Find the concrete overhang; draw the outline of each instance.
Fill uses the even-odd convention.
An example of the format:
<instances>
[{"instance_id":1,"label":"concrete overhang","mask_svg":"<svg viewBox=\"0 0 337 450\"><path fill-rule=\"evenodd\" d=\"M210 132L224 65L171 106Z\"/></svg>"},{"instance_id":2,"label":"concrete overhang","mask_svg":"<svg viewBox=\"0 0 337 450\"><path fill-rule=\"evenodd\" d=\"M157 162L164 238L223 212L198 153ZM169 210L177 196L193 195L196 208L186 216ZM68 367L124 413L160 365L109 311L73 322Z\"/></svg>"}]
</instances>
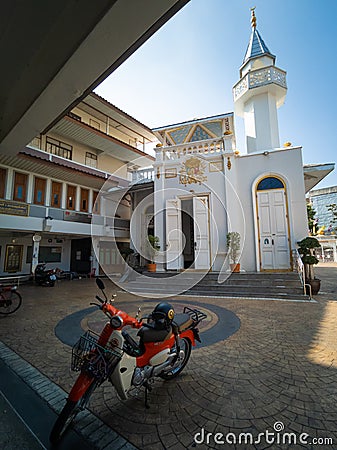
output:
<instances>
[{"instance_id":1,"label":"concrete overhang","mask_svg":"<svg viewBox=\"0 0 337 450\"><path fill-rule=\"evenodd\" d=\"M71 139L86 146L89 146L96 150L100 151L126 163L138 160L137 162L140 167L145 167L153 163L154 158L146 153L101 131L94 128L69 116L65 116L53 127L51 131L60 135ZM146 162L141 162L140 158L145 158Z\"/></svg>"},{"instance_id":2,"label":"concrete overhang","mask_svg":"<svg viewBox=\"0 0 337 450\"><path fill-rule=\"evenodd\" d=\"M79 109L86 110L89 114L93 112L92 109L97 114L101 113L101 118L104 122L107 116L109 119L109 128L111 129L115 128L124 133L128 136L138 140L140 142L150 143L156 141L157 138L151 129L117 107L95 93L92 93L87 97L78 105Z\"/></svg>"},{"instance_id":3,"label":"concrete overhang","mask_svg":"<svg viewBox=\"0 0 337 450\"><path fill-rule=\"evenodd\" d=\"M335 169L335 163L327 163L325 164L312 164L304 165L303 167L305 187L305 192L307 193L321 181L331 172Z\"/></svg>"},{"instance_id":4,"label":"concrete overhang","mask_svg":"<svg viewBox=\"0 0 337 450\"><path fill-rule=\"evenodd\" d=\"M30 147L26 147L17 155L0 155L0 164L27 172L39 174L39 176L51 178L73 184L75 180L77 184L99 190L104 185L116 185L125 186L129 185L129 181L104 171L89 167L79 163L65 159L55 155L52 155L41 150Z\"/></svg>"},{"instance_id":5,"label":"concrete overhang","mask_svg":"<svg viewBox=\"0 0 337 450\"><path fill-rule=\"evenodd\" d=\"M0 54L5 64L0 76L0 153L15 154L40 133L47 131L84 98L190 0L79 0L60 0L56 3L39 0L32 2L13 0L3 3L0 19L1 36L0 41Z\"/></svg>"}]
</instances>

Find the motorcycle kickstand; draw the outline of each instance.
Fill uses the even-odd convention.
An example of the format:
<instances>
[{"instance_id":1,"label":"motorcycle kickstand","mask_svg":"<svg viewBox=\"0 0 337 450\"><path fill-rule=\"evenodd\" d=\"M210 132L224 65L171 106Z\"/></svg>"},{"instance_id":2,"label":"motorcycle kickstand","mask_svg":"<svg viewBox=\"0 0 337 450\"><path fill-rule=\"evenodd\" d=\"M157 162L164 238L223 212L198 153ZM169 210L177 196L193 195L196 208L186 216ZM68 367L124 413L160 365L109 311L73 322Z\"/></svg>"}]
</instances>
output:
<instances>
[{"instance_id":1,"label":"motorcycle kickstand","mask_svg":"<svg viewBox=\"0 0 337 450\"><path fill-rule=\"evenodd\" d=\"M152 387L149 384L147 380L144 384L145 390L145 407L146 409L150 409L150 406L148 402L148 392L151 392L152 391Z\"/></svg>"}]
</instances>

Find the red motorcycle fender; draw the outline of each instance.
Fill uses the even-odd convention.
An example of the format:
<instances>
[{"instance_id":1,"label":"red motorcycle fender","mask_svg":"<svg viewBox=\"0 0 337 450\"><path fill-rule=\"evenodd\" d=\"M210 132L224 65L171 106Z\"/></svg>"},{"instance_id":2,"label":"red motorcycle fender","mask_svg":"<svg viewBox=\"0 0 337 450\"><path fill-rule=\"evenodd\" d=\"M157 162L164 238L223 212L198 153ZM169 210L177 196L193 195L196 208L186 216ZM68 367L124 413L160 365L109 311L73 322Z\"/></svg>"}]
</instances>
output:
<instances>
[{"instance_id":1,"label":"red motorcycle fender","mask_svg":"<svg viewBox=\"0 0 337 450\"><path fill-rule=\"evenodd\" d=\"M191 342L193 347L194 346L196 345L195 340L195 335L192 329L190 329L185 331L184 330L181 334L180 332L180 338L184 338L185 337L189 339Z\"/></svg>"},{"instance_id":2,"label":"red motorcycle fender","mask_svg":"<svg viewBox=\"0 0 337 450\"><path fill-rule=\"evenodd\" d=\"M74 402L75 402L79 401L90 386L94 380L93 377L88 375L84 373L81 373L78 377L69 394L69 395L68 399Z\"/></svg>"}]
</instances>

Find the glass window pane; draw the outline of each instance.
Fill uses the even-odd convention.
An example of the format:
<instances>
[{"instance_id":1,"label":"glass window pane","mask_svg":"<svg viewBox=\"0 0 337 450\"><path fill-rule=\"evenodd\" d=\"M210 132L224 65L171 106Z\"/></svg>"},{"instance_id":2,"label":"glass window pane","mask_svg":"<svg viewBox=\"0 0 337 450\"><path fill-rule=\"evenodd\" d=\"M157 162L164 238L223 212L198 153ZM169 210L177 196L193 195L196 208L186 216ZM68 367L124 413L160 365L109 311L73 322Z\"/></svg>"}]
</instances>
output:
<instances>
[{"instance_id":1,"label":"glass window pane","mask_svg":"<svg viewBox=\"0 0 337 450\"><path fill-rule=\"evenodd\" d=\"M267 177L269 178L264 178L264 179L260 181L257 187L257 190L266 190L275 189L284 188L284 185L280 179L273 177Z\"/></svg>"}]
</instances>

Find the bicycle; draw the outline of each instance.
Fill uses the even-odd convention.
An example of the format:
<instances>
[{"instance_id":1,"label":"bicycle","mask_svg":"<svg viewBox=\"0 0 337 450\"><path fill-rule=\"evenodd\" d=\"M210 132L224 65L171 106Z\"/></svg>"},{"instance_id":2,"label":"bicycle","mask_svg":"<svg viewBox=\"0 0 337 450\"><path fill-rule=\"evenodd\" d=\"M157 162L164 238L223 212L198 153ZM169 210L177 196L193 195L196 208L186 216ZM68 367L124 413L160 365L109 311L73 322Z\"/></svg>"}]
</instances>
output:
<instances>
[{"instance_id":1,"label":"bicycle","mask_svg":"<svg viewBox=\"0 0 337 450\"><path fill-rule=\"evenodd\" d=\"M13 313L18 310L22 303L22 298L19 292L17 292L17 286L6 286L0 285L0 314L4 315L8 315Z\"/></svg>"}]
</instances>

